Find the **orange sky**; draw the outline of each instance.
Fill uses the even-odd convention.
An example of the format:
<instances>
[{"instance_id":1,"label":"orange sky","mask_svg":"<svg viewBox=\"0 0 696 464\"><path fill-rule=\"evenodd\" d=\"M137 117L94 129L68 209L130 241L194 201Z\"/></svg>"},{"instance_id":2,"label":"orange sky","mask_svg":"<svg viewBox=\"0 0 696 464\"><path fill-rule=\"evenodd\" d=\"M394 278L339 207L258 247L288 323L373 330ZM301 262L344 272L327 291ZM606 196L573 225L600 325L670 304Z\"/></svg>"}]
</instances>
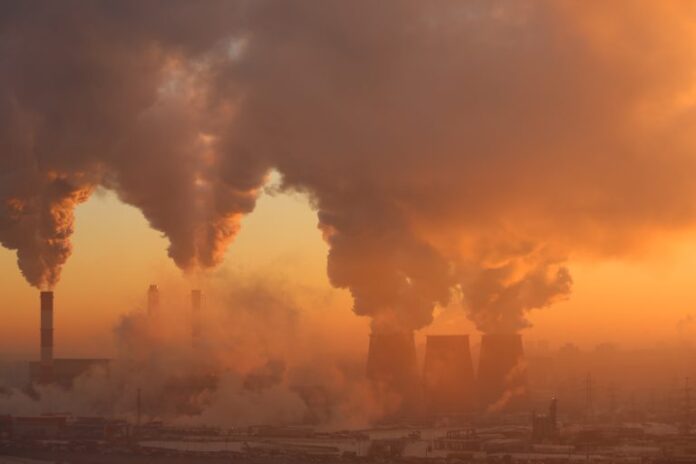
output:
<instances>
[{"instance_id":1,"label":"orange sky","mask_svg":"<svg viewBox=\"0 0 696 464\"><path fill-rule=\"evenodd\" d=\"M122 204L110 192L102 192L78 208L74 253L65 268L62 280L56 290L56 356L109 356L112 352L111 331L120 314L143 306L146 286L151 282L158 282L166 298L184 298L190 285L166 255L167 241L150 228L137 210ZM574 281L571 298L546 309L533 311L530 318L535 327L525 330L527 341L546 339L555 345L571 341L585 347L609 340L631 346L672 340L685 334L677 329L678 321L696 312L696 293L692 281L692 269L696 260L696 236L687 236L680 242L668 244L649 255L613 262L569 262ZM299 289L308 287L332 294L331 308L303 308L308 311L323 311L324 321L351 343L361 344L369 333L368 321L352 314L348 291L331 289L325 272L326 246L316 225L316 217L304 197L263 194L256 211L244 219L242 231L216 275L224 281L228 273L256 274L269 272ZM2 305L5 323L0 324L0 352L6 357L35 357L38 345L38 291L28 285L17 270L13 252L0 248L0 279L3 283ZM420 333L475 332L457 303L447 310L437 309L435 323Z\"/></svg>"}]
</instances>

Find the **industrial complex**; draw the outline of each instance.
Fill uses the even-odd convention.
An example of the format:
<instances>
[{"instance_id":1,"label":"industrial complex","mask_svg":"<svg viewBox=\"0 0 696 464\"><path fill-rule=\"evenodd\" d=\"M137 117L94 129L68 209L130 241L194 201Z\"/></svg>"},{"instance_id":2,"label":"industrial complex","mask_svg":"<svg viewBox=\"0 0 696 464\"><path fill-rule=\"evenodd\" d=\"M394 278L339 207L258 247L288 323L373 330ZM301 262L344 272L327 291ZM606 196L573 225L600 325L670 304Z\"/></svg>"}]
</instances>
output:
<instances>
[{"instance_id":1,"label":"industrial complex","mask_svg":"<svg viewBox=\"0 0 696 464\"><path fill-rule=\"evenodd\" d=\"M550 393L544 383L549 363L536 354L526 357L521 334L509 333L483 334L478 346L477 364L467 334L427 335L420 364L413 332L383 332L370 335L364 374L384 412L368 429L331 430L323 426L329 397L321 385L294 387L308 411L303 421L296 423L268 424L231 428L169 423L140 413L145 406L138 390L133 402L135 413L127 417L83 416L53 411L30 416L0 412L0 454L29 459L69 462L311 462L446 460L460 462L638 462L643 463L696 462L696 436L691 436L690 387L686 382L677 408L683 412L654 405L639 414L634 410L593 403L591 376L585 378L584 405L578 406L577 396ZM95 369L110 372L112 359L63 359L54 357L54 293L46 290L40 294L40 358L15 369L14 386L38 400L45 386L69 390L77 379ZM200 412L189 398L220 388L219 372L203 368L167 383L162 392L182 415L194 416ZM197 350L204 335L200 317L204 308L202 291L194 289L190 301L190 349ZM148 288L146 317L155 318L160 310L160 293L156 284ZM263 390L265 378L260 374L246 379L244 389ZM8 392L13 385L4 385L2 392Z\"/></svg>"}]
</instances>

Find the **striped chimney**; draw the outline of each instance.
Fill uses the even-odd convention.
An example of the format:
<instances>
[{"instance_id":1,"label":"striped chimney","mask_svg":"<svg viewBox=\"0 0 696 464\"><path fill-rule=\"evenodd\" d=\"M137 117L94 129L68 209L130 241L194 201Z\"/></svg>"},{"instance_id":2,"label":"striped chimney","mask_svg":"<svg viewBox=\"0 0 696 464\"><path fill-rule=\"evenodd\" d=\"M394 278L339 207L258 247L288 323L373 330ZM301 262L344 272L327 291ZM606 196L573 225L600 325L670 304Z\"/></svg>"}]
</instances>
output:
<instances>
[{"instance_id":1,"label":"striped chimney","mask_svg":"<svg viewBox=\"0 0 696 464\"><path fill-rule=\"evenodd\" d=\"M40 295L41 307L41 326L40 339L41 343L40 348L40 379L42 383L52 382L53 374L53 315L54 295L52 291L42 291Z\"/></svg>"}]
</instances>

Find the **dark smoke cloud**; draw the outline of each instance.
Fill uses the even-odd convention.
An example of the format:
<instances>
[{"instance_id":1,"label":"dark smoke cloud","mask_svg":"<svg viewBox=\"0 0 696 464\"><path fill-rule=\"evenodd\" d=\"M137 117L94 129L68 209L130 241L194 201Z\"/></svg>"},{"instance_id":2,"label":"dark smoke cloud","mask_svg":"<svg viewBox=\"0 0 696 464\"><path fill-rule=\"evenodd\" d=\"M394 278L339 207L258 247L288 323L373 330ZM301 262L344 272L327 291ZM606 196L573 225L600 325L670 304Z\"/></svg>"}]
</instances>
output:
<instances>
[{"instance_id":1,"label":"dark smoke cloud","mask_svg":"<svg viewBox=\"0 0 696 464\"><path fill-rule=\"evenodd\" d=\"M243 190L219 180L208 132L222 115L200 114L204 90L196 85L195 66L223 42L234 22L234 5L215 1L199 5L184 1L143 3L139 2L73 1L61 3L33 2L11 2L2 6L0 29L2 37L0 68L0 145L2 152L0 160L0 244L17 251L21 270L33 286L50 287L58 282L61 267L70 253L70 237L73 227L73 208L98 184L115 189L124 201L140 208L154 228L163 232L170 240L169 255L185 270L212 266L220 262L222 250L236 232L240 215L253 209L254 191L246 186L262 182L262 174L246 180Z\"/></svg>"},{"instance_id":2,"label":"dark smoke cloud","mask_svg":"<svg viewBox=\"0 0 696 464\"><path fill-rule=\"evenodd\" d=\"M328 271L333 285L351 289L357 313L373 316L376 330L417 329L429 323L433 305L447 303L450 288L461 284L472 319L485 331L515 330L527 326L525 311L546 306L570 293L571 279L562 262L571 254L607 255L625 252L660 232L694 224L693 143L689 133L693 125L693 8L681 3L620 2L605 6L566 2L383 2L367 5L354 2L297 2L291 7L264 1L249 15L246 54L219 79L235 82L245 90L234 128L232 151L240 146L270 159L283 175L284 187L310 193L318 210L321 226L330 245Z\"/></svg>"},{"instance_id":3,"label":"dark smoke cloud","mask_svg":"<svg viewBox=\"0 0 696 464\"><path fill-rule=\"evenodd\" d=\"M152 225L170 238L170 254L182 269L215 266L238 227L240 215L249 212L270 168L281 172L283 189L307 193L318 211L319 223L329 244L328 271L332 284L351 290L357 313L373 317L375 330L415 330L430 323L433 306L448 303L453 289L461 288L472 318L485 331L515 330L527 325L525 313L567 296L572 283L564 260L575 255L598 257L631 252L668 232L692 226L696 215L694 184L694 8L687 2L621 1L617 2L519 1L422 2L413 0L369 2L259 0L252 2L81 2L8 4L0 20L2 40L0 108L2 159L0 242L27 257L22 270L49 268L29 280L36 285L51 280L68 254L50 247L55 231L38 231L50 179L85 179L71 186L81 192L99 183L117 190L123 200L141 208ZM26 232L37 239L17 241Z\"/></svg>"}]
</instances>

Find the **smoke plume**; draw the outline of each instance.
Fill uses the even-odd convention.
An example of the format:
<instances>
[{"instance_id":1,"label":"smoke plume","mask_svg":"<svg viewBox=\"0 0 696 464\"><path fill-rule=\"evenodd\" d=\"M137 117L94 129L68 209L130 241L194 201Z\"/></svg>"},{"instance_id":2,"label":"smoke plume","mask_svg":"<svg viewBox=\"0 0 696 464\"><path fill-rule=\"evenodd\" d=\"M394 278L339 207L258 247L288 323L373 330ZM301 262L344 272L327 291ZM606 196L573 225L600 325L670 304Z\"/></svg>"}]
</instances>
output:
<instances>
[{"instance_id":1,"label":"smoke plume","mask_svg":"<svg viewBox=\"0 0 696 464\"><path fill-rule=\"evenodd\" d=\"M529 326L526 316L528 311L549 306L558 301L568 297L571 291L572 281L569 271L563 264L565 260L561 257L554 255L548 250L530 243L524 243L512 250L500 245L492 248L488 247L480 249L472 265L460 264L461 286L469 317L481 331L488 333L512 333Z\"/></svg>"},{"instance_id":2,"label":"smoke plume","mask_svg":"<svg viewBox=\"0 0 696 464\"><path fill-rule=\"evenodd\" d=\"M330 248L327 269L332 283L353 293L356 313L372 317L375 331L419 329L430 323L434 306L447 304L454 290L462 289L469 314L483 331L508 331L527 326L526 311L547 306L570 293L571 279L565 263L569 257L600 258L635 252L644 246L658 245L670 233L692 227L696 216L694 184L694 7L687 2L468 1L464 2L401 0L374 2L243 0L232 2L72 2L55 3L10 2L1 16L0 107L2 163L0 243L17 251L31 283L54 282L67 255L70 226L46 217L53 200L68 219L76 200L54 200L48 179L85 179L71 188L84 193L97 184L115 189L123 200L140 208L153 226L170 238L170 255L183 269L204 268L217 264L271 168L282 174L282 188L309 195Z\"/></svg>"},{"instance_id":3,"label":"smoke plume","mask_svg":"<svg viewBox=\"0 0 696 464\"><path fill-rule=\"evenodd\" d=\"M36 191L30 192L25 196L14 196L7 198L0 219L0 238L3 245L11 249L16 249L18 266L29 283L40 288L51 288L58 282L61 269L67 260L72 250L70 239L74 229L74 208L89 197L91 186L80 181L79 176L68 177L49 174L28 181L37 183Z\"/></svg>"},{"instance_id":4,"label":"smoke plume","mask_svg":"<svg viewBox=\"0 0 696 464\"><path fill-rule=\"evenodd\" d=\"M208 133L225 114L201 113L206 94L194 71L216 47L226 46L223 40L234 21L229 15L235 7L216 1L195 7L186 0L156 4L93 2L74 0L60 5L37 2L15 2L4 6L0 19L3 59L0 63L0 169L0 244L17 251L20 268L32 286L54 286L59 279L61 267L69 256L74 208L97 184L116 190L122 200L139 208L154 228L164 233L170 241L169 254L183 270L204 269L220 263L224 249L237 231L240 215L253 209L256 185L262 183L264 173L247 172L242 188L219 180L213 135Z\"/></svg>"},{"instance_id":5,"label":"smoke plume","mask_svg":"<svg viewBox=\"0 0 696 464\"><path fill-rule=\"evenodd\" d=\"M201 343L191 345L190 308L185 293L162 285L161 311L150 316L144 308L134 309L123 315L114 327L115 353L107 368L101 365L77 378L70 389L57 385L34 385L33 396L26 393L26 382L19 373L0 363L0 412L21 415L68 411L78 416L102 415L136 420L136 399L140 390L142 421L161 420L178 424L235 427L264 424L307 424L324 427L365 426L382 412L364 377L364 347L342 345L337 340L348 335L354 341L355 335L334 326L329 330L321 316L325 309L315 302L331 303L324 290L294 286L264 271L264 277L234 274L234 279L221 281L206 291L206 302L201 311Z\"/></svg>"}]
</instances>

